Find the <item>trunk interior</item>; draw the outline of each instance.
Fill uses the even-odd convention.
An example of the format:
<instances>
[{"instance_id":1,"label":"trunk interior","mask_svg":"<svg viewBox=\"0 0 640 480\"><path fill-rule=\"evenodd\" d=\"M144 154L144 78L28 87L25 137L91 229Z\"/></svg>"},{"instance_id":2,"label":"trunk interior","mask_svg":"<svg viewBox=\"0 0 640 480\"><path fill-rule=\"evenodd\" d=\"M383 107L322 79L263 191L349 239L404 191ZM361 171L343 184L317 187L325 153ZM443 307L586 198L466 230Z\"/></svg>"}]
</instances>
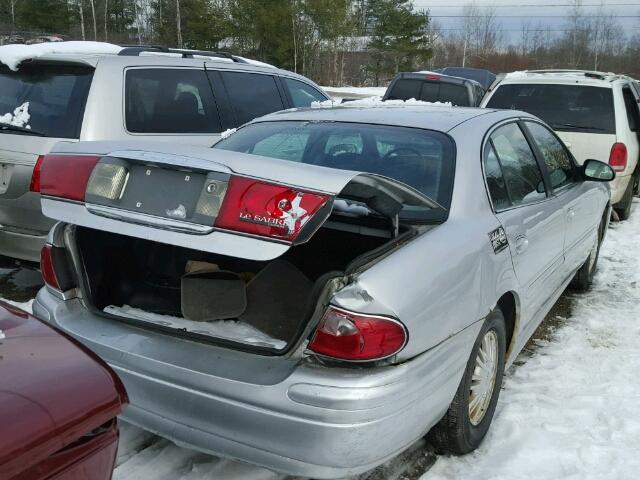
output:
<instances>
[{"instance_id":1,"label":"trunk interior","mask_svg":"<svg viewBox=\"0 0 640 480\"><path fill-rule=\"evenodd\" d=\"M305 328L315 309L324 287L331 278L342 276L354 260L377 249L381 252L393 244L389 230L370 228L364 230L358 227L328 227L329 221L307 243L291 247L282 257L266 262L254 261L208 253L81 227L75 230L76 245L84 266L91 304L97 309L147 326L179 331L183 334L193 334L260 347L281 350L296 340Z\"/></svg>"}]
</instances>

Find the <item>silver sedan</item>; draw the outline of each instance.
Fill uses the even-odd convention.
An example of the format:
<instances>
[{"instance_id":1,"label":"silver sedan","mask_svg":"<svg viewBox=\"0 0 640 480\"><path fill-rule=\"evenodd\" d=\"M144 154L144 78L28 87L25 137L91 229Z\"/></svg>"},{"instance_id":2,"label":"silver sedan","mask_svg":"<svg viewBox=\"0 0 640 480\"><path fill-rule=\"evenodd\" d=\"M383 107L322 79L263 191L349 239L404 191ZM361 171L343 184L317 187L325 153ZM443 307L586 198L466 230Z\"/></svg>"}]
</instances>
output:
<instances>
[{"instance_id":1,"label":"silver sedan","mask_svg":"<svg viewBox=\"0 0 640 480\"><path fill-rule=\"evenodd\" d=\"M438 451L464 455L479 446L491 423L505 371L567 285L588 289L611 212L608 182L616 175L608 165L593 159L580 166L547 124L522 112L440 107L401 107L359 108L350 106L281 112L251 122L210 149L154 143L95 143L61 144L43 161L41 175L42 206L45 215L58 220L42 253L42 270L46 283L33 305L34 313L80 340L104 358L122 378L132 401L123 418L180 444L296 475L331 479L366 471L398 453L427 433Z\"/></svg>"}]
</instances>

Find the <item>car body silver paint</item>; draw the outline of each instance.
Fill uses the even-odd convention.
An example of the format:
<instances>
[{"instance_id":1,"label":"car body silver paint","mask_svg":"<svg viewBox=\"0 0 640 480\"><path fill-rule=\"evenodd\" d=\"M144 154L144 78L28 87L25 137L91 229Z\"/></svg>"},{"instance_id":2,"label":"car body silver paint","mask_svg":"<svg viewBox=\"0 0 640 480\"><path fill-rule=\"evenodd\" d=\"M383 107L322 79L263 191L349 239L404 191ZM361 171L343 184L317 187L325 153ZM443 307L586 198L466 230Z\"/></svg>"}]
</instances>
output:
<instances>
[{"instance_id":1,"label":"car body silver paint","mask_svg":"<svg viewBox=\"0 0 640 480\"><path fill-rule=\"evenodd\" d=\"M595 229L607 207L609 192L605 185L586 181L536 204L494 213L484 183L481 156L484 139L495 125L532 116L518 112L459 109L417 108L401 109L384 107L377 109L344 108L332 110L281 112L257 121L300 119L388 124L445 130L457 144L456 177L448 220L440 225L421 228L417 237L354 273L349 283L330 298L333 305L366 313L395 316L407 327L410 341L388 366L348 369L315 362L304 352L305 339L287 355L275 358L235 351L136 328L89 311L78 299L62 302L43 289L34 303L34 312L82 341L108 361L124 379L132 401L125 418L182 444L212 453L230 456L291 474L333 479L370 469L414 442L442 417L455 393L482 322L501 296L511 291L517 307L515 329L507 361L509 365L590 252L596 237ZM271 161L252 155L234 156L214 150L200 158L226 164L230 169L264 173L323 189L344 174L309 168L314 174L298 179L294 171L283 164L283 171L261 170L260 163ZM521 231L548 248L545 233L560 241L561 254L550 251L545 269L536 258L527 257L519 261L512 247ZM495 254L487 235L502 225L507 231L509 247ZM571 205L580 217L581 228L567 234L565 216ZM94 143L69 147L76 153L90 150L108 152ZM200 157L192 147L174 147L184 155Z\"/></svg>"}]
</instances>

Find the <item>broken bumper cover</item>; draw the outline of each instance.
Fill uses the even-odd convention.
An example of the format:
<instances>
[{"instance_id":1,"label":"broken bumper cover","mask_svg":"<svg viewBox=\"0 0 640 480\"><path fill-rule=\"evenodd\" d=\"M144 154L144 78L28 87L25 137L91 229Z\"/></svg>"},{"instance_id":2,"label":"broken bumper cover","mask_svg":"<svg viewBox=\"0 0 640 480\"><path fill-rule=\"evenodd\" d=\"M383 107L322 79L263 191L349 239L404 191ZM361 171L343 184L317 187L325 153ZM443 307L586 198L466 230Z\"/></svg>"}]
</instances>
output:
<instances>
[{"instance_id":1,"label":"broken bumper cover","mask_svg":"<svg viewBox=\"0 0 640 480\"><path fill-rule=\"evenodd\" d=\"M122 379L127 389L131 403L123 415L124 419L184 446L208 453L232 458L289 474L319 478L337 478L364 472L393 457L427 432L444 414L457 388L467 360L460 352L472 345L477 332L474 325L422 355L397 366L363 369L338 369L300 363L276 380L261 384L210 374L205 367L213 362L225 362L224 349L149 332L91 313L76 300L62 302L43 288L32 306L36 315L79 339L107 361ZM174 358L192 357L191 368L175 364ZM162 345L166 354L161 359L154 355L154 340ZM256 370L265 362L264 357L248 355L255 358ZM185 352L185 342L192 350Z\"/></svg>"}]
</instances>

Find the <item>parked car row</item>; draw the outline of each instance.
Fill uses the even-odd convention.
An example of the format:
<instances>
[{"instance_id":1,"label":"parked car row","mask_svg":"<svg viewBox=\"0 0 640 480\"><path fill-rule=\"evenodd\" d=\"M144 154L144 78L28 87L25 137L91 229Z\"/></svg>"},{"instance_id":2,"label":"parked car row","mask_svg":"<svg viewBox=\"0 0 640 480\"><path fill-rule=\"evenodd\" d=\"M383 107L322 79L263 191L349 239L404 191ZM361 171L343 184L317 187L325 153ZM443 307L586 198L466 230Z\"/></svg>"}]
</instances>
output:
<instances>
[{"instance_id":1,"label":"parked car row","mask_svg":"<svg viewBox=\"0 0 640 480\"><path fill-rule=\"evenodd\" d=\"M509 73L498 80L487 71L473 69L447 68L437 72L401 73L391 82L383 99L415 99L433 102L448 102L458 106L475 106L523 111L533 114L547 122L561 138L580 164L592 157L608 162L618 174L611 186L613 207L619 220L627 220L631 213L632 200L640 179L639 159L640 155L640 83L629 77L617 74L574 70L541 70ZM485 81L482 85L474 79Z\"/></svg>"},{"instance_id":2,"label":"parked car row","mask_svg":"<svg viewBox=\"0 0 640 480\"><path fill-rule=\"evenodd\" d=\"M47 55L14 71L0 70L0 81L21 93L19 102L0 95L8 111L28 101L32 129L13 125L1 130L0 163L8 165L0 193L0 224L19 217L20 200L27 195L33 215L47 216L36 243L50 226L40 257L45 286L32 304L35 316L89 347L122 378L130 403L121 417L180 444L290 474L333 479L370 470L426 435L439 452L464 455L479 446L490 427L505 372L565 288L588 289L613 208L608 183L627 171L614 162L576 157L549 125L535 115L513 109L388 104L369 108L346 105L295 109L328 98L317 85L295 74L211 52L150 52L138 47L112 55ZM401 98L404 91L429 101L446 101L449 92L474 107L485 90L480 82L422 72L402 75L391 84L385 98ZM613 143L632 142L615 123ZM489 93L495 97L513 78L507 78ZM22 230L13 248L19 250L26 235Z\"/></svg>"}]
</instances>

